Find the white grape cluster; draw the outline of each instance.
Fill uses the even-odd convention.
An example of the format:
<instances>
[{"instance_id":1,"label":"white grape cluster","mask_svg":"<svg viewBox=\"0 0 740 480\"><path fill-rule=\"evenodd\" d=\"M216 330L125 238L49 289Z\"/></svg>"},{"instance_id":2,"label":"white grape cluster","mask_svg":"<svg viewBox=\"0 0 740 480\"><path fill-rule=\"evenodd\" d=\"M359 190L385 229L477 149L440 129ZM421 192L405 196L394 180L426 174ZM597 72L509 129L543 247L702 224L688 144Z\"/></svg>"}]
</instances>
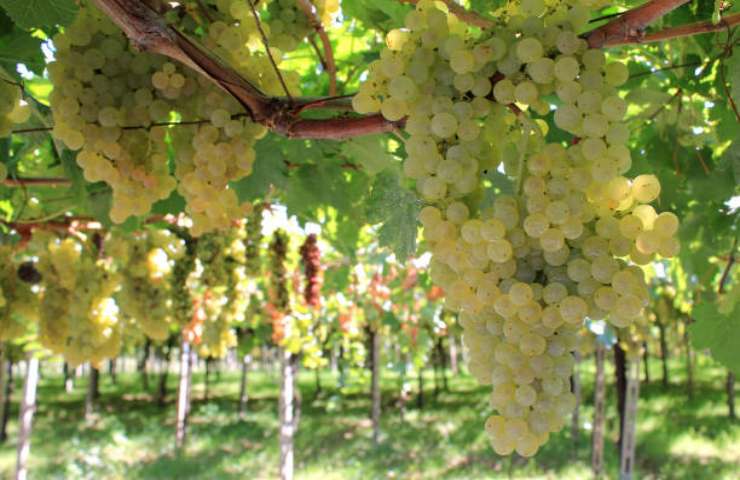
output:
<instances>
[{"instance_id":1,"label":"white grape cluster","mask_svg":"<svg viewBox=\"0 0 740 480\"><path fill-rule=\"evenodd\" d=\"M21 336L27 332L30 326L38 321L39 298L37 292L27 283L22 281L17 272L18 265L14 260L14 254L10 246L0 245L0 258L4 259L0 269L0 342L11 340Z\"/></svg>"},{"instance_id":2,"label":"white grape cluster","mask_svg":"<svg viewBox=\"0 0 740 480\"><path fill-rule=\"evenodd\" d=\"M206 30L206 35L200 35L197 22L185 22L173 16L172 21L177 23L189 34L200 37L199 39L208 50L216 53L219 58L223 59L241 75L266 94L274 96L286 95L267 54L252 11L247 2L239 0L208 0L202 4L209 5L211 21L199 26ZM278 66L282 62L283 54L292 43L286 45L280 38L284 29L278 26L276 33L271 32L271 20L266 18L264 9L260 11L259 5L255 5L264 32L268 36L271 56ZM281 69L281 74L291 94L298 95L300 91L300 76L298 72ZM189 11L198 11L200 2L187 2L195 4ZM302 12L298 12L303 19Z\"/></svg>"},{"instance_id":3,"label":"white grape cluster","mask_svg":"<svg viewBox=\"0 0 740 480\"><path fill-rule=\"evenodd\" d=\"M43 286L38 333L39 341L48 349L63 356L68 363L75 366L85 362L90 362L97 367L107 358L115 358L120 351L123 331L123 326L114 296L120 285L120 279L115 273L109 260L99 259L97 253L91 251L91 246L73 237L62 239L41 237L33 241L41 242L38 269L43 279Z\"/></svg>"},{"instance_id":4,"label":"white grape cluster","mask_svg":"<svg viewBox=\"0 0 740 480\"><path fill-rule=\"evenodd\" d=\"M53 135L73 150L78 150L77 160L89 182L104 181L113 188L113 202L110 217L119 224L132 215L142 215L148 212L154 202L168 197L176 187L187 201L187 210L193 220L193 233L197 235L209 231L228 228L232 219L242 218L251 206L241 202L227 184L250 174L255 160L254 142L265 134L266 130L239 115L242 109L234 99L200 77L157 56L132 52L122 32L108 19L92 8L83 8L74 23L62 33L54 37L56 60L48 66L54 88L50 99L55 121ZM169 166L168 143L174 147L174 170ZM168 127L160 124L171 123L175 118L187 124Z\"/></svg>"},{"instance_id":5,"label":"white grape cluster","mask_svg":"<svg viewBox=\"0 0 740 480\"><path fill-rule=\"evenodd\" d=\"M197 287L202 289L202 306L204 314L204 320L200 334L199 354L203 357L224 357L230 348L235 347L237 342L233 327L235 323L243 321L248 305L250 293L250 284L247 279L245 265L246 261L245 230L243 224L233 227L223 234L207 234L199 238L196 251L199 275L197 279Z\"/></svg>"},{"instance_id":6,"label":"white grape cluster","mask_svg":"<svg viewBox=\"0 0 740 480\"><path fill-rule=\"evenodd\" d=\"M390 31L381 59L370 65L368 79L352 102L360 113L380 111L388 121L405 120L407 157L403 170L429 205L422 209L420 219L432 258L432 280L445 291L447 308L460 312L465 344L470 351L470 370L482 384L492 385L491 405L499 412L487 420L485 427L496 453L533 456L551 433L560 429L576 402L568 386L573 367L572 352L579 346L579 332L585 318L607 319L618 327L628 326L643 314L648 294L641 266L658 254L669 258L678 251L676 215L657 212L649 205L661 191L656 176L644 175L631 180L623 176L631 166L627 127L622 121L627 106L615 89L628 78L625 65L606 62L602 52L590 49L576 33L590 18L584 7L559 7L546 16L543 3L531 1L521 6L527 16L512 16L507 26L477 40L467 35L465 27L437 3L423 0L406 18L406 29ZM497 166L501 160L517 185L515 196L498 195L490 208L481 205L481 187L488 185L483 173ZM546 116L553 107L545 99L554 93L559 99L554 115L556 126L576 136L570 146L545 142L547 123L531 116Z\"/></svg>"},{"instance_id":7,"label":"white grape cluster","mask_svg":"<svg viewBox=\"0 0 740 480\"><path fill-rule=\"evenodd\" d=\"M181 259L185 253L184 241L166 229L148 229L130 236L116 235L106 242L106 253L114 259L122 280L121 288L115 297L122 313L131 325L153 340L161 342L167 339L173 326L186 323L189 319L180 319L173 316L172 272L175 262Z\"/></svg>"},{"instance_id":8,"label":"white grape cluster","mask_svg":"<svg viewBox=\"0 0 740 480\"><path fill-rule=\"evenodd\" d=\"M0 75L0 138L10 136L14 125L23 124L29 120L31 113L31 109L30 105L23 101L21 88L13 82L5 79Z\"/></svg>"}]
</instances>

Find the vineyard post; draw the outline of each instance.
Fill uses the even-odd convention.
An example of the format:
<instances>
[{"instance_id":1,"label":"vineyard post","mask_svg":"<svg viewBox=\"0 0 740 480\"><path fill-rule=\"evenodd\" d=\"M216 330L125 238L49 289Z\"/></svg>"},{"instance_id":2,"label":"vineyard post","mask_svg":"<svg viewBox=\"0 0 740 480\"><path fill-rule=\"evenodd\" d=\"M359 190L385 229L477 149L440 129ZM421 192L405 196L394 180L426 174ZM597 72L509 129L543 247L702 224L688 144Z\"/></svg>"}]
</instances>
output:
<instances>
[{"instance_id":1,"label":"vineyard post","mask_svg":"<svg viewBox=\"0 0 740 480\"><path fill-rule=\"evenodd\" d=\"M657 322L659 331L659 338L661 350L662 376L662 385L664 389L668 387L669 383L669 373L667 361L668 359L668 348L666 338L666 327L661 318L658 318Z\"/></svg>"},{"instance_id":2,"label":"vineyard post","mask_svg":"<svg viewBox=\"0 0 740 480\"><path fill-rule=\"evenodd\" d=\"M683 339L686 353L686 386L688 398L693 400L694 392L693 365L693 354L690 341L688 327L690 323L690 318L685 318Z\"/></svg>"},{"instance_id":3,"label":"vineyard post","mask_svg":"<svg viewBox=\"0 0 740 480\"><path fill-rule=\"evenodd\" d=\"M0 422L2 422L5 414L6 383L7 379L6 370L6 362L9 357L7 352L8 348L4 342L0 342ZM4 428L0 433L0 444L3 440L2 434L3 436ZM1 424L0 428L2 428Z\"/></svg>"},{"instance_id":4,"label":"vineyard post","mask_svg":"<svg viewBox=\"0 0 740 480\"><path fill-rule=\"evenodd\" d=\"M372 426L372 438L375 445L379 444L380 432L381 406L380 374L381 360L381 335L377 328L371 328L372 356L371 360L372 364L371 394L372 398L372 410L371 414Z\"/></svg>"},{"instance_id":5,"label":"vineyard post","mask_svg":"<svg viewBox=\"0 0 740 480\"><path fill-rule=\"evenodd\" d=\"M74 377L69 365L66 361L63 365L64 385L65 393L71 393L74 389Z\"/></svg>"},{"instance_id":6,"label":"vineyard post","mask_svg":"<svg viewBox=\"0 0 740 480\"><path fill-rule=\"evenodd\" d=\"M615 381L616 385L617 402L617 406L619 417L619 434L617 444L617 450L621 453L624 434L624 423L626 403L627 377L627 365L626 354L618 342L614 346Z\"/></svg>"},{"instance_id":7,"label":"vineyard post","mask_svg":"<svg viewBox=\"0 0 740 480\"><path fill-rule=\"evenodd\" d=\"M117 384L117 358L113 358L108 361L109 376L111 377L112 384L115 385Z\"/></svg>"},{"instance_id":8,"label":"vineyard post","mask_svg":"<svg viewBox=\"0 0 740 480\"><path fill-rule=\"evenodd\" d=\"M2 411L2 415L0 418L0 444L4 443L8 438L7 431L7 426L9 421L12 396L14 389L13 366L13 359L7 354L5 366L5 375L4 398L2 406L0 408Z\"/></svg>"},{"instance_id":9,"label":"vineyard post","mask_svg":"<svg viewBox=\"0 0 740 480\"><path fill-rule=\"evenodd\" d=\"M574 368L571 378L572 386L572 392L575 397L575 407L572 414L571 429L571 436L573 443L574 452L577 451L579 433L580 419L580 406L582 400L580 374L580 369L581 357L580 352L576 350L573 352Z\"/></svg>"},{"instance_id":10,"label":"vineyard post","mask_svg":"<svg viewBox=\"0 0 740 480\"><path fill-rule=\"evenodd\" d=\"M91 364L90 368L88 388L85 401L85 417L87 421L91 421L95 411L95 403L99 396L99 369L94 367Z\"/></svg>"},{"instance_id":11,"label":"vineyard post","mask_svg":"<svg viewBox=\"0 0 740 480\"><path fill-rule=\"evenodd\" d=\"M36 409L36 396L39 377L39 360L32 351L29 357L27 364L23 396L19 414L19 429L18 434L17 457L15 480L26 480L28 476L28 468L27 464L30 454L33 417Z\"/></svg>"},{"instance_id":12,"label":"vineyard post","mask_svg":"<svg viewBox=\"0 0 740 480\"><path fill-rule=\"evenodd\" d=\"M459 370L458 365L458 350L456 338L455 334L452 332L450 332L449 337L449 343L448 343L450 362L450 368L453 375L457 375Z\"/></svg>"},{"instance_id":13,"label":"vineyard post","mask_svg":"<svg viewBox=\"0 0 740 480\"><path fill-rule=\"evenodd\" d=\"M294 446L293 442L294 430L294 384L292 354L287 350L281 346L278 350L280 365L279 421L280 425L279 439L280 451L280 460L279 473L281 480L292 480L294 471ZM286 326L285 335L289 335L289 326Z\"/></svg>"},{"instance_id":14,"label":"vineyard post","mask_svg":"<svg viewBox=\"0 0 740 480\"><path fill-rule=\"evenodd\" d=\"M137 366L137 370L139 371L141 379L142 387L145 391L149 391L148 365L151 349L151 341L148 337L145 341L143 348L142 356Z\"/></svg>"},{"instance_id":15,"label":"vineyard post","mask_svg":"<svg viewBox=\"0 0 740 480\"><path fill-rule=\"evenodd\" d=\"M640 364L639 357L636 359L629 359L627 365L627 385L625 403L625 414L623 422L624 429L623 431L620 458L620 480L630 480L633 478L635 459L636 428L637 416L637 406L639 394Z\"/></svg>"},{"instance_id":16,"label":"vineyard post","mask_svg":"<svg viewBox=\"0 0 740 480\"><path fill-rule=\"evenodd\" d=\"M591 461L594 478L598 479L603 475L604 467L604 459L603 455L604 443L605 398L606 400L605 389L605 348L603 343L596 341L595 357L596 371L595 375L594 396L594 408L592 438L592 461Z\"/></svg>"},{"instance_id":17,"label":"vineyard post","mask_svg":"<svg viewBox=\"0 0 740 480\"><path fill-rule=\"evenodd\" d=\"M249 397L247 385L248 379L248 372L251 361L251 356L248 354L244 354L241 359L241 373L240 386L239 401L238 414L239 418L243 420L246 415L247 405Z\"/></svg>"},{"instance_id":18,"label":"vineyard post","mask_svg":"<svg viewBox=\"0 0 740 480\"><path fill-rule=\"evenodd\" d=\"M648 343L647 341L644 341L642 345L643 349L643 358L644 368L645 384L649 384L650 382L649 356Z\"/></svg>"},{"instance_id":19,"label":"vineyard post","mask_svg":"<svg viewBox=\"0 0 740 480\"><path fill-rule=\"evenodd\" d=\"M735 375L732 371L728 371L726 381L727 401L729 418L734 421L737 417L736 415L735 404Z\"/></svg>"},{"instance_id":20,"label":"vineyard post","mask_svg":"<svg viewBox=\"0 0 740 480\"><path fill-rule=\"evenodd\" d=\"M190 346L189 342L183 339L181 344L179 381L175 441L176 449L181 452L184 448L186 439L188 405L188 399L190 386L189 385L191 375Z\"/></svg>"}]
</instances>

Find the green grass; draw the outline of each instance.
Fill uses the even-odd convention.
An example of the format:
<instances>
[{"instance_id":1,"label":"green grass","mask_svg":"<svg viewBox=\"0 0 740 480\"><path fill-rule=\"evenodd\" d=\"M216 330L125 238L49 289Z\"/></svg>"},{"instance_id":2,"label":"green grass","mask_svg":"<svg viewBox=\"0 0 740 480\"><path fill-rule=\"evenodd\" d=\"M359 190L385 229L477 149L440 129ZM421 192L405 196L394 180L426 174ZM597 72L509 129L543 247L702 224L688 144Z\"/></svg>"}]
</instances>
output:
<instances>
[{"instance_id":1,"label":"green grass","mask_svg":"<svg viewBox=\"0 0 740 480\"><path fill-rule=\"evenodd\" d=\"M235 411L238 388L238 372L225 372L211 386L211 402L203 402L202 375L196 375L187 455L176 456L173 446L174 405L173 393L177 379L171 375L169 403L163 408L156 407L149 392L143 392L135 375L120 375L116 387L104 375L98 419L90 425L83 420L84 382L70 395L63 392L60 378L44 377L39 390L39 407L35 420L30 468L32 479L275 479L277 462L277 377L271 372L251 373L249 415L245 421L238 421ZM593 362L590 358L583 366L585 405L581 408L582 431L575 441L567 430L553 436L533 460L497 457L488 446L481 425L488 414L487 389L478 387L472 378L463 374L451 380L450 391L433 398L431 372L426 376L425 408L418 410L414 396L410 399L403 423L395 404L399 380L390 373L383 377L384 410L381 445L372 446L366 378L356 374L343 396L337 396L334 376L328 371L322 374L324 392L315 399L313 372L301 372L300 381L304 408L296 441L297 479L404 479L553 478L590 478L590 432ZM664 391L656 377L651 384L641 386L638 427L637 478L660 479L739 479L740 451L740 423L728 421L724 390L724 370L700 355L694 398L689 400L684 389L683 364L671 364L672 385ZM617 424L611 365L607 368L609 391L605 453L609 478L616 478L618 457L614 442ZM10 428L10 442L0 446L0 478L11 478L15 466L16 404ZM652 364L652 375L659 376L659 364Z\"/></svg>"}]
</instances>

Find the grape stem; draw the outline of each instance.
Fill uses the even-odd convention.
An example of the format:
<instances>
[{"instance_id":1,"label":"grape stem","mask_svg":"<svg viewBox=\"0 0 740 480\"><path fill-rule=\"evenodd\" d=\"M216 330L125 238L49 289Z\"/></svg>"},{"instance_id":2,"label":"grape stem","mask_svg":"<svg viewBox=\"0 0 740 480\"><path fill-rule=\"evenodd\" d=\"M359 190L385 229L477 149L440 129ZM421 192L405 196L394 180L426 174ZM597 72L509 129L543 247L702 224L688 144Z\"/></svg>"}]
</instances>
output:
<instances>
[{"instance_id":1,"label":"grape stem","mask_svg":"<svg viewBox=\"0 0 740 480\"><path fill-rule=\"evenodd\" d=\"M276 63L270 49L267 37L262 27L261 21L252 0L245 0L249 5L257 28L260 34L265 51L287 97L292 104L293 100L283 76Z\"/></svg>"},{"instance_id":2,"label":"grape stem","mask_svg":"<svg viewBox=\"0 0 740 480\"><path fill-rule=\"evenodd\" d=\"M728 262L724 270L719 282L718 294L723 294L726 283L732 268L736 261L736 257L738 242L738 237L735 237L732 248L730 252Z\"/></svg>"},{"instance_id":3,"label":"grape stem","mask_svg":"<svg viewBox=\"0 0 740 480\"><path fill-rule=\"evenodd\" d=\"M38 178L6 178L2 183L3 186L9 187L32 186L67 186L71 185L71 181L66 178L36 177Z\"/></svg>"},{"instance_id":4,"label":"grape stem","mask_svg":"<svg viewBox=\"0 0 740 480\"><path fill-rule=\"evenodd\" d=\"M329 77L329 96L336 96L337 92L337 73L333 50L330 40L314 7L310 0L296 0L299 7L305 14L320 40L324 51L323 58L317 50L317 52L324 68Z\"/></svg>"}]
</instances>

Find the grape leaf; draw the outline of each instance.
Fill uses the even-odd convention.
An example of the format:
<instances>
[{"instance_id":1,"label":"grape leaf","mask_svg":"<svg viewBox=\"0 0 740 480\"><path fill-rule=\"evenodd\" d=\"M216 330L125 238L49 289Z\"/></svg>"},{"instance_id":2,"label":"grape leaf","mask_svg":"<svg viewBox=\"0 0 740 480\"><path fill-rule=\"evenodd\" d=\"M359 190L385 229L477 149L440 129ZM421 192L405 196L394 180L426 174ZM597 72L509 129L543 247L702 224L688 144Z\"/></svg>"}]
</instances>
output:
<instances>
[{"instance_id":1,"label":"grape leaf","mask_svg":"<svg viewBox=\"0 0 740 480\"><path fill-rule=\"evenodd\" d=\"M366 210L368 219L372 223L382 223L378 233L379 245L390 247L401 262L415 253L417 237L417 218L420 208L419 202L415 195L401 185L398 174L390 170L386 170L376 176L367 204Z\"/></svg>"},{"instance_id":2,"label":"grape leaf","mask_svg":"<svg viewBox=\"0 0 740 480\"><path fill-rule=\"evenodd\" d=\"M26 28L49 27L57 25L68 25L73 21L78 11L78 7L74 0L0 0L0 5L8 14L17 25L22 28Z\"/></svg>"},{"instance_id":3,"label":"grape leaf","mask_svg":"<svg viewBox=\"0 0 740 480\"><path fill-rule=\"evenodd\" d=\"M740 102L740 49L734 47L733 53L729 58L724 61L724 66L726 69L725 75L730 89L730 93L736 105Z\"/></svg>"},{"instance_id":4,"label":"grape leaf","mask_svg":"<svg viewBox=\"0 0 740 480\"><path fill-rule=\"evenodd\" d=\"M369 175L373 176L387 168L394 160L393 155L388 152L386 141L386 137L382 135L368 135L343 142L341 151L345 155L354 163L360 164Z\"/></svg>"},{"instance_id":5,"label":"grape leaf","mask_svg":"<svg viewBox=\"0 0 740 480\"><path fill-rule=\"evenodd\" d=\"M704 302L693 307L693 315L695 322L689 326L690 337L696 349L709 349L713 357L735 373L740 375L740 351L737 347L740 343L738 335L740 331L740 305L736 305L733 311L727 316L719 312L715 303Z\"/></svg>"},{"instance_id":6,"label":"grape leaf","mask_svg":"<svg viewBox=\"0 0 740 480\"><path fill-rule=\"evenodd\" d=\"M45 64L43 55L41 49L41 39L31 36L28 32L15 28L0 37L0 66L9 72L15 72L17 63L22 63L35 72L39 74L42 72Z\"/></svg>"}]
</instances>

